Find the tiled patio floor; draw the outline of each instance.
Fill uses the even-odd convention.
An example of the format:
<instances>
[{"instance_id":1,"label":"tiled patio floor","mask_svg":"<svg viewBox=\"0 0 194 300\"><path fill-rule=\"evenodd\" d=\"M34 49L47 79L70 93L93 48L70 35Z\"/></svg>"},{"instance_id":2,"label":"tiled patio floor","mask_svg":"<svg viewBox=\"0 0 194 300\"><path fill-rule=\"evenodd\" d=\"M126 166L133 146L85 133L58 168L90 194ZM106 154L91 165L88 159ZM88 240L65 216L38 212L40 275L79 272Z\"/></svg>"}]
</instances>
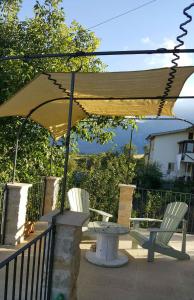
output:
<instances>
[{"instance_id":1,"label":"tiled patio floor","mask_svg":"<svg viewBox=\"0 0 194 300\"><path fill-rule=\"evenodd\" d=\"M147 263L146 259L147 251L141 248L134 250L131 249L131 242L129 236L123 236L120 241L119 246L129 257L129 261L128 265L118 268L107 268L95 266L85 260L85 253L90 247L92 241L84 239L81 245L82 253L80 272L78 280L78 300L155 300L194 300L194 235L187 235L187 251L191 257L191 261L178 261L175 259L156 254L155 262L151 263ZM179 234L175 234L171 245L179 250L181 246L181 238Z\"/></svg>"}]
</instances>

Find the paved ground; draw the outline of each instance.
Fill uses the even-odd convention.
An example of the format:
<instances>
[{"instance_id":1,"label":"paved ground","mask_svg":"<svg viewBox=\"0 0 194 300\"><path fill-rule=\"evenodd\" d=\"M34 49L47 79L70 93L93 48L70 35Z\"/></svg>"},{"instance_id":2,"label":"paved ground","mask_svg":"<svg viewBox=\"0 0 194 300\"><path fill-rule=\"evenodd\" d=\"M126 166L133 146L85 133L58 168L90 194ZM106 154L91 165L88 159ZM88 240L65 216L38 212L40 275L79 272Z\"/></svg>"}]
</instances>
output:
<instances>
[{"instance_id":1,"label":"paved ground","mask_svg":"<svg viewBox=\"0 0 194 300\"><path fill-rule=\"evenodd\" d=\"M104 268L93 265L87 262L84 257L86 252L90 247L93 241L83 240L81 245L82 253L80 272L78 280L78 300L158 300L194 300L194 236L188 235L187 238L187 246L188 252L191 256L191 261L178 261L174 259L159 255L156 255L155 263L147 263L146 258L147 252L140 248L136 250L131 250L131 242L129 236L127 235L120 240L119 248L129 256L129 261L128 265L118 268ZM7 257L15 251L14 247L0 247L0 261ZM0 271L0 300L3 300L3 291L4 271ZM176 235L173 239L172 245L179 250L181 244L180 235ZM9 294L8 299L12 299L11 294L12 286L8 286ZM17 286L19 279L19 274L17 274ZM33 299L37 300L34 291ZM10 273L11 273L13 266L10 266ZM20 257L18 260L18 266L20 263Z\"/></svg>"},{"instance_id":2,"label":"paved ground","mask_svg":"<svg viewBox=\"0 0 194 300\"><path fill-rule=\"evenodd\" d=\"M131 242L129 236L122 237L120 241L119 248L129 256L129 261L128 265L118 268L106 268L93 265L85 260L85 252L91 247L91 241L84 240L81 245L82 255L79 278L78 279L78 300L130 300L128 299L138 300L194 300L194 236L188 235L187 238L187 251L191 256L191 261L178 261L175 259L159 255L156 255L155 263L147 263L146 259L147 251L141 248L134 250L131 249ZM172 246L180 250L181 241L180 236L178 233L173 239Z\"/></svg>"}]
</instances>

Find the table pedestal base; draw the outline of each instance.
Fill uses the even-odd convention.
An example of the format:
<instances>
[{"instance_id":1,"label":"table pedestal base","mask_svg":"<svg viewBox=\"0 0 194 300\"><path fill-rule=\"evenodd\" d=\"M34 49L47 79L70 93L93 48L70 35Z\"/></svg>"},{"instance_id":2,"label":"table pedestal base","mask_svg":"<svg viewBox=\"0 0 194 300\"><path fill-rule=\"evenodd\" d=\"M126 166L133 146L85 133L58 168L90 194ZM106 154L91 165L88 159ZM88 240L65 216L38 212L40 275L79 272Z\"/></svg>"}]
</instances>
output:
<instances>
[{"instance_id":1,"label":"table pedestal base","mask_svg":"<svg viewBox=\"0 0 194 300\"><path fill-rule=\"evenodd\" d=\"M96 265L98 265L104 267L119 267L124 265L128 263L128 257L125 255L121 253L118 253L117 259L112 260L110 261L102 259L97 257L95 252L88 251L87 253L86 251L86 256L85 256L88 261Z\"/></svg>"},{"instance_id":2,"label":"table pedestal base","mask_svg":"<svg viewBox=\"0 0 194 300\"><path fill-rule=\"evenodd\" d=\"M97 265L101 266L110 267L119 267L128 263L128 257L124 254L120 252L118 252L118 244L119 240L118 239L118 235L112 234L108 234L98 233L97 235L96 252L88 251L86 253L86 259L90 262Z\"/></svg>"}]
</instances>

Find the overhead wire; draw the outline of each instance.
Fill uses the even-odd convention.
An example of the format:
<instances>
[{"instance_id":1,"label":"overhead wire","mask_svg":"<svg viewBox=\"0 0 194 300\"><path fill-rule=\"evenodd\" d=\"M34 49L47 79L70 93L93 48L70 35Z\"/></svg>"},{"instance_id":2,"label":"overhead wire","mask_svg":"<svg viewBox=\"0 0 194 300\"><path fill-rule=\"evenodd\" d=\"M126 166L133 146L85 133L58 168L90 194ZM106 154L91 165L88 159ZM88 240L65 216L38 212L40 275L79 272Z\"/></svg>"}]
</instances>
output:
<instances>
[{"instance_id":1,"label":"overhead wire","mask_svg":"<svg viewBox=\"0 0 194 300\"><path fill-rule=\"evenodd\" d=\"M119 18L123 16L133 12L147 6L159 0L152 0L147 2L146 2L141 5L138 6L134 8L122 13L110 18L103 21L87 28L86 29L86 30L90 30L92 29L100 26L107 23Z\"/></svg>"}]
</instances>

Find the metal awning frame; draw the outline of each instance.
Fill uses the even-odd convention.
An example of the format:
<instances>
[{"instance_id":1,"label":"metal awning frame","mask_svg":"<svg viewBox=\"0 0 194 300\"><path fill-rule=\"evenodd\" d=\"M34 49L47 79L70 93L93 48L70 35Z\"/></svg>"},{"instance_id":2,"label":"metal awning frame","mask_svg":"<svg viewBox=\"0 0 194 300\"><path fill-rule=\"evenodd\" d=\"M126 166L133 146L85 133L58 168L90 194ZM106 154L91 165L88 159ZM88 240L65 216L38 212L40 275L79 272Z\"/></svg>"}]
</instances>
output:
<instances>
[{"instance_id":1,"label":"metal awning frame","mask_svg":"<svg viewBox=\"0 0 194 300\"><path fill-rule=\"evenodd\" d=\"M161 48L154 50L142 50L120 51L112 51L90 52L83 52L69 53L43 54L39 54L24 56L19 55L15 56L8 56L0 57L0 61L15 60L23 60L27 61L35 59L54 58L65 58L65 57L69 59L77 57L99 56L116 55L130 55L157 54L161 54L174 53L172 54L181 53L194 53L194 49L167 49ZM59 99L69 100L68 123L67 131L66 135L65 144L66 151L65 152L65 157L63 177L63 184L61 206L61 213L63 213L65 204L67 176L69 155L71 130L72 124L73 101L79 100L88 100L86 98L74 98L74 89L77 71L80 71L80 67L78 70L71 72L71 80L70 93L69 97L64 97ZM18 148L19 140L21 136L26 123L29 118L33 113L35 111L44 105L51 102L59 100L58 98L52 99L46 101L40 105L31 110L22 123L22 124L18 131L17 136L15 150L14 164L13 171L13 181L15 181L15 177L17 161ZM181 96L177 95L177 96L171 98L184 99L182 98L193 99L194 96ZM145 97L146 100L148 98L153 99L163 99L163 96L157 96L155 97ZM171 118L171 120L178 120L187 122L191 124L189 121L175 118ZM110 98L108 99L101 99L104 100L117 100L117 98ZM96 100L94 97L94 99L90 98L89 100ZM121 100L126 100L124 99L118 98ZM144 119L150 119L148 118L141 118ZM137 118L131 118L134 119L139 119ZM49 76L46 72L45 74ZM139 99L138 97L135 98ZM170 118L167 119L170 120Z\"/></svg>"}]
</instances>

